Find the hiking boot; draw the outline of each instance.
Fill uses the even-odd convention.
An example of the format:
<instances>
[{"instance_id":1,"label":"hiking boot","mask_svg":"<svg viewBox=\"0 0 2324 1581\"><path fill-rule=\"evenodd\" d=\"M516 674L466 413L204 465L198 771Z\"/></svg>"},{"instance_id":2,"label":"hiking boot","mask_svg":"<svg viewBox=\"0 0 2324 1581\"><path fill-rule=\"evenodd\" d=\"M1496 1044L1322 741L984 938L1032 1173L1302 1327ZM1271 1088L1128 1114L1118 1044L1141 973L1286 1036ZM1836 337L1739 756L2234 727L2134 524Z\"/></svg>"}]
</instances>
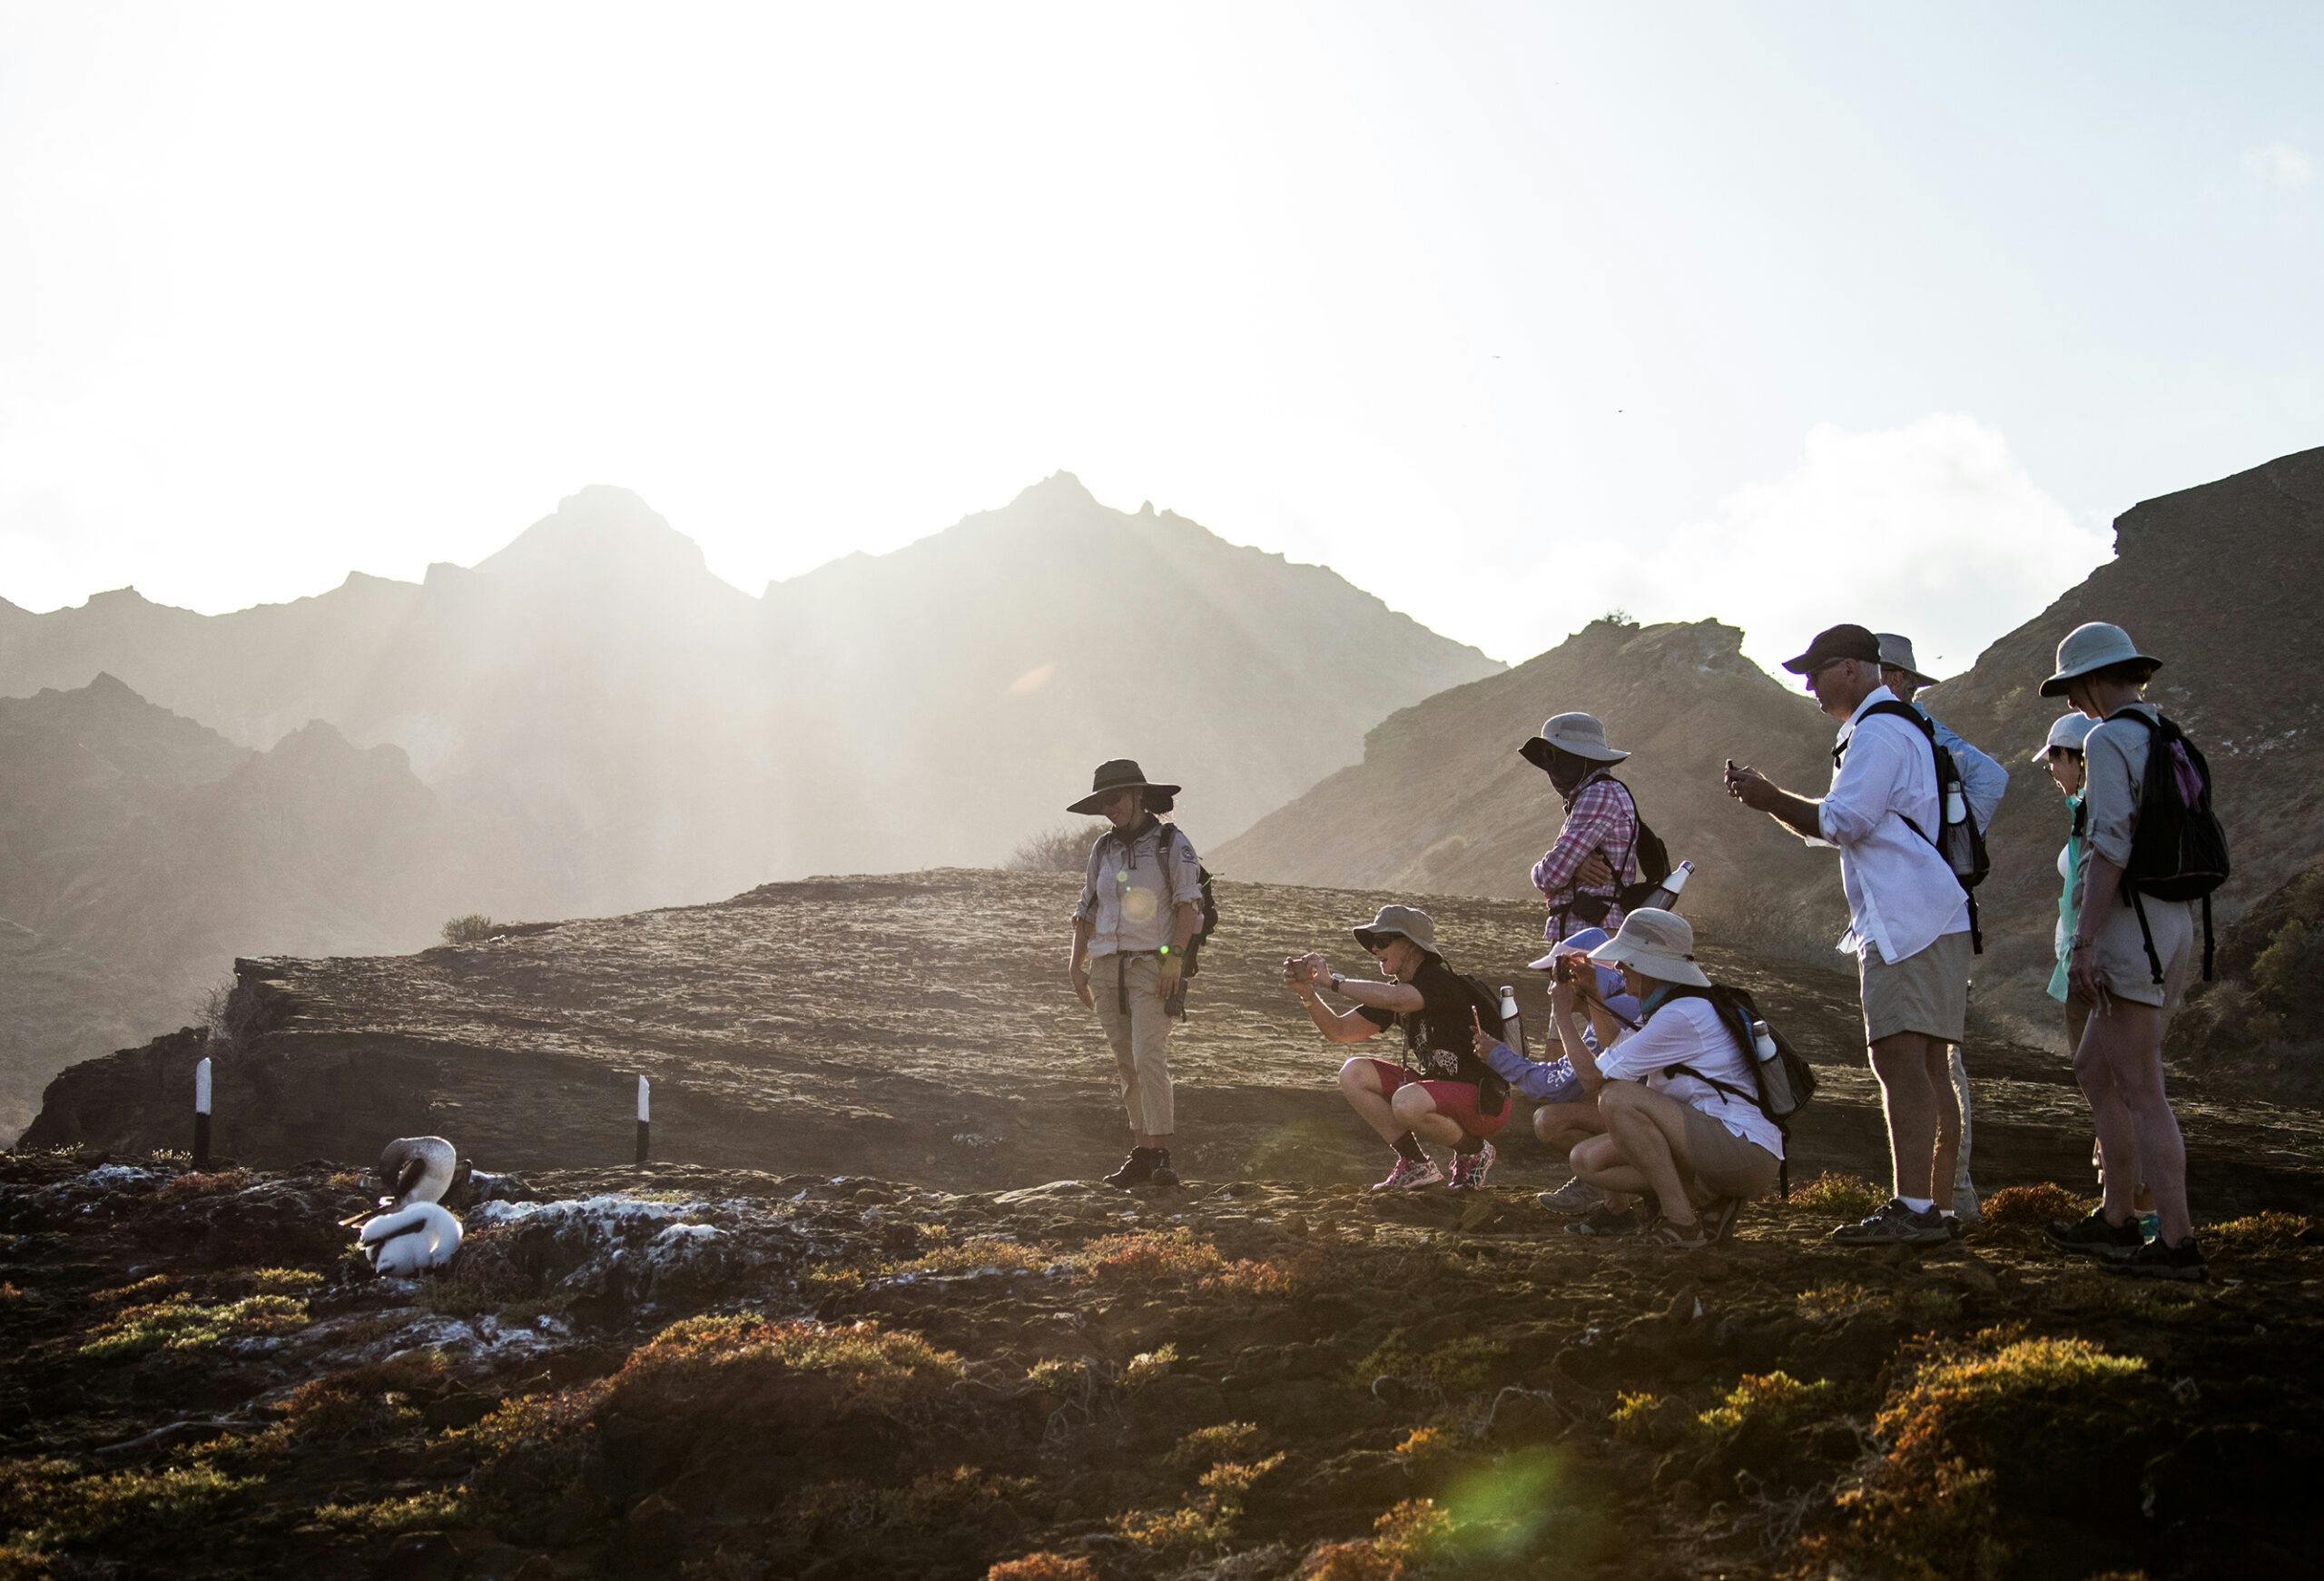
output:
<instances>
[{"instance_id":1,"label":"hiking boot","mask_svg":"<svg viewBox=\"0 0 2324 1581\"><path fill-rule=\"evenodd\" d=\"M1564 1232L1587 1236L1616 1237L1639 1234L1644 1225L1637 1210L1612 1211L1602 1201L1583 1216L1563 1226Z\"/></svg>"},{"instance_id":2,"label":"hiking boot","mask_svg":"<svg viewBox=\"0 0 2324 1581\"><path fill-rule=\"evenodd\" d=\"M1414 1161L1398 1155L1395 1165L1389 1175L1369 1188L1369 1191L1375 1192L1416 1189L1434 1185L1443 1181L1443 1174L1434 1162L1424 1158Z\"/></svg>"},{"instance_id":3,"label":"hiking boot","mask_svg":"<svg viewBox=\"0 0 2324 1581\"><path fill-rule=\"evenodd\" d=\"M1942 1243L1952 1239L1943 1219L1934 1206L1923 1210L1911 1210L1900 1200L1894 1198L1855 1224L1840 1226L1830 1231L1827 1238L1836 1244L1852 1246Z\"/></svg>"},{"instance_id":4,"label":"hiking boot","mask_svg":"<svg viewBox=\"0 0 2324 1581\"><path fill-rule=\"evenodd\" d=\"M1458 1191L1480 1189L1483 1184L1487 1174L1497 1156L1493 1146L1488 1141L1475 1153L1454 1153L1450 1189Z\"/></svg>"},{"instance_id":5,"label":"hiking boot","mask_svg":"<svg viewBox=\"0 0 2324 1581\"><path fill-rule=\"evenodd\" d=\"M2207 1280L2207 1263L2192 1234L2174 1246L2166 1246L2162 1240L2142 1241L2133 1249L2122 1253L2110 1252L2100 1257L2100 1266L2107 1271L2134 1277L2199 1282Z\"/></svg>"},{"instance_id":6,"label":"hiking boot","mask_svg":"<svg viewBox=\"0 0 2324 1581\"><path fill-rule=\"evenodd\" d=\"M1128 1191L1147 1184L1152 1180L1155 1169L1155 1150L1139 1147L1134 1149L1117 1170L1102 1178L1104 1184Z\"/></svg>"},{"instance_id":7,"label":"hiking boot","mask_svg":"<svg viewBox=\"0 0 2324 1581\"><path fill-rule=\"evenodd\" d=\"M1537 1200L1542 1207L1553 1212L1568 1215L1581 1215L1603 1203L1605 1197L1603 1190L1576 1176L1556 1190L1537 1194Z\"/></svg>"},{"instance_id":8,"label":"hiking boot","mask_svg":"<svg viewBox=\"0 0 2324 1581\"><path fill-rule=\"evenodd\" d=\"M2146 1244L2135 1217L2117 1226L2105 1220L2102 1210L2093 1210L2081 1220L2053 1220L2044 1227L2043 1237L2055 1248L2072 1253L2093 1256L2125 1255Z\"/></svg>"},{"instance_id":9,"label":"hiking boot","mask_svg":"<svg viewBox=\"0 0 2324 1581\"><path fill-rule=\"evenodd\" d=\"M1172 1164L1168 1149L1158 1148L1150 1151L1150 1168L1146 1184L1157 1188L1177 1188L1182 1183Z\"/></svg>"}]
</instances>

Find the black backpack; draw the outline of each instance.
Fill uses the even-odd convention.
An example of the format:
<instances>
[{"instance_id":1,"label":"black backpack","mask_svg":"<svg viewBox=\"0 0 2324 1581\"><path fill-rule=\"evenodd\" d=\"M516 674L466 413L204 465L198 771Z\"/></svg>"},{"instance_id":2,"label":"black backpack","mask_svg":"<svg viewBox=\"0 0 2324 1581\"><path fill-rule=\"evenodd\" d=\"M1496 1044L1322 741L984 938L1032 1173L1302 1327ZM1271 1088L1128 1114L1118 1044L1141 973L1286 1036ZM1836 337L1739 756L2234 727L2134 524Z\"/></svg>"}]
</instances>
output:
<instances>
[{"instance_id":1,"label":"black backpack","mask_svg":"<svg viewBox=\"0 0 2324 1581\"><path fill-rule=\"evenodd\" d=\"M1778 1178L1781 1193L1788 1198L1788 1156L1792 1122L1814 1096L1817 1083L1813 1068L1780 1032L1760 1017L1752 994L1739 988L1714 983L1709 989L1684 986L1672 989L1668 999L1699 998L1712 1002L1754 1077L1752 1091L1714 1079L1683 1062L1665 1068L1666 1072L1688 1075L1719 1092L1754 1103L1784 1138L1786 1156L1779 1163ZM1761 1058L1755 1027L1764 1027L1774 1049L1771 1056Z\"/></svg>"},{"instance_id":2,"label":"black backpack","mask_svg":"<svg viewBox=\"0 0 2324 1581\"><path fill-rule=\"evenodd\" d=\"M1936 741L1934 721L1912 706L1891 697L1865 710L1864 717L1886 714L1907 720L1922 732L1933 752L1938 792L1940 831L1935 838L1907 816L1902 820L1939 852L1967 897L1974 954L1982 954L1982 934L1974 891L1990 873L1990 859L1984 834L1968 810L1966 789L1951 753ZM1956 823L1948 816L1956 796L1964 813Z\"/></svg>"},{"instance_id":3,"label":"black backpack","mask_svg":"<svg viewBox=\"0 0 2324 1581\"><path fill-rule=\"evenodd\" d=\"M2142 895L2167 901L2201 900L2204 928L2203 978L2213 975L2214 943L2211 894L2230 874L2227 838L2211 805L2212 782L2206 759L2174 722L2126 707L2109 716L2107 723L2133 718L2150 730L2150 746L2130 855L2122 874L2122 890L2136 913L2155 984L2165 980L2142 903ZM2182 752L2201 784L2191 805L2178 786L2173 758Z\"/></svg>"}]
</instances>

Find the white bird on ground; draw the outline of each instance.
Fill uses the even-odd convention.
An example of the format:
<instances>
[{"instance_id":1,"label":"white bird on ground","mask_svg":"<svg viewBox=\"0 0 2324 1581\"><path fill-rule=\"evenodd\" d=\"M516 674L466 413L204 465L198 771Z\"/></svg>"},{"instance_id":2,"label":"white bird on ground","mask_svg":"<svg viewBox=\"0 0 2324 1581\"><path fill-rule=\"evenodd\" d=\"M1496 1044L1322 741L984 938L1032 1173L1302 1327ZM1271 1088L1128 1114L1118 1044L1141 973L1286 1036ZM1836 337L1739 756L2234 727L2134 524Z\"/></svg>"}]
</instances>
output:
<instances>
[{"instance_id":1,"label":"white bird on ground","mask_svg":"<svg viewBox=\"0 0 2324 1581\"><path fill-rule=\"evenodd\" d=\"M384 1149L373 1175L388 1194L379 1198L380 1213L362 1220L358 1243L377 1272L402 1276L444 1266L458 1250L463 1235L460 1220L439 1204L457 1178L459 1163L454 1144L440 1136L398 1138Z\"/></svg>"},{"instance_id":2,"label":"white bird on ground","mask_svg":"<svg viewBox=\"0 0 2324 1581\"><path fill-rule=\"evenodd\" d=\"M424 1201L373 1217L361 1225L358 1241L377 1273L404 1277L447 1265L461 1243L463 1232L459 1220L435 1201Z\"/></svg>"}]
</instances>

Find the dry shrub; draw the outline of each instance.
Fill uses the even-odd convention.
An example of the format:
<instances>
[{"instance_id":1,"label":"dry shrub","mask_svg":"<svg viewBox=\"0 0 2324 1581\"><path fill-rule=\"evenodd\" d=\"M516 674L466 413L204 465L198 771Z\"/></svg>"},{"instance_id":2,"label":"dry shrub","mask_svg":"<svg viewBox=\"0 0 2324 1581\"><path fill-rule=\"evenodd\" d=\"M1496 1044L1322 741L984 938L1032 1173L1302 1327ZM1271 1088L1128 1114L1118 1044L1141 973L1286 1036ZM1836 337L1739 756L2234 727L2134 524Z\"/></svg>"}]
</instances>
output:
<instances>
[{"instance_id":1,"label":"dry shrub","mask_svg":"<svg viewBox=\"0 0 2324 1581\"><path fill-rule=\"evenodd\" d=\"M743 1398L803 1375L829 1380L852 1410L900 1411L922 1404L965 1375L960 1358L909 1331L888 1331L871 1319L833 1327L811 1319L775 1321L744 1314L691 1318L672 1325L636 1349L613 1380L608 1407L659 1410L675 1407L698 1409L703 1399L721 1395L741 1410Z\"/></svg>"},{"instance_id":2,"label":"dry shrub","mask_svg":"<svg viewBox=\"0 0 2324 1581\"><path fill-rule=\"evenodd\" d=\"M1833 1569L1917 1581L1999 1574L2014 1534L2078 1532L2095 1537L2139 1530L2138 1484L2121 1468L2142 1460L2155 1437L2157 1388L2141 1359L2113 1355L2079 1338L2025 1338L2016 1329L1988 1329L1966 1339L1930 1341L1875 1418L1886 1452L1837 1503L1846 1525L1810 1540L1804 1552L1815 1575Z\"/></svg>"},{"instance_id":3,"label":"dry shrub","mask_svg":"<svg viewBox=\"0 0 2324 1581\"><path fill-rule=\"evenodd\" d=\"M256 1183L256 1177L247 1169L236 1167L222 1171L183 1173L164 1181L154 1194L156 1203L169 1204L241 1191Z\"/></svg>"},{"instance_id":4,"label":"dry shrub","mask_svg":"<svg viewBox=\"0 0 2324 1581\"><path fill-rule=\"evenodd\" d=\"M2053 1220L2079 1220L2098 1204L2095 1198L2080 1196L2052 1181L2003 1188L1983 1202L1983 1222L1992 1229L2037 1231Z\"/></svg>"},{"instance_id":5,"label":"dry shrub","mask_svg":"<svg viewBox=\"0 0 2324 1581\"><path fill-rule=\"evenodd\" d=\"M1007 1271L1040 1271L1067 1260L1063 1254L1050 1248L990 1236L936 1245L915 1258L895 1264L883 1271L891 1273L961 1274L993 1270Z\"/></svg>"},{"instance_id":6,"label":"dry shrub","mask_svg":"<svg viewBox=\"0 0 2324 1581\"><path fill-rule=\"evenodd\" d=\"M1134 1391L1170 1373L1180 1356L1174 1343L1167 1342L1154 1350L1137 1354L1124 1366L1120 1377L1121 1387L1126 1390Z\"/></svg>"},{"instance_id":7,"label":"dry shrub","mask_svg":"<svg viewBox=\"0 0 2324 1581\"><path fill-rule=\"evenodd\" d=\"M206 1349L230 1339L286 1334L305 1326L309 1320L305 1302L281 1295L260 1295L223 1303L197 1302L182 1292L159 1303L127 1308L97 1327L79 1349L80 1355L101 1361L123 1361L157 1350L192 1351Z\"/></svg>"},{"instance_id":8,"label":"dry shrub","mask_svg":"<svg viewBox=\"0 0 2324 1581\"><path fill-rule=\"evenodd\" d=\"M1803 1382L1780 1370L1766 1375L1744 1375L1719 1405L1700 1412L1695 1418L1699 1434L1719 1440L1732 1439L1748 1432L1762 1439L1773 1439L1825 1408L1833 1389L1828 1381Z\"/></svg>"},{"instance_id":9,"label":"dry shrub","mask_svg":"<svg viewBox=\"0 0 2324 1581\"><path fill-rule=\"evenodd\" d=\"M413 1350L390 1359L309 1381L296 1388L284 1403L284 1425L294 1438L313 1441L379 1437L418 1426L419 1415L407 1403L412 1395L439 1393L449 1373L448 1364L438 1352Z\"/></svg>"},{"instance_id":10,"label":"dry shrub","mask_svg":"<svg viewBox=\"0 0 2324 1581\"><path fill-rule=\"evenodd\" d=\"M2297 1214L2276 1210L2268 1210L2217 1224L2201 1232L2201 1238L2207 1249L2236 1256L2294 1251L2312 1231L2317 1221Z\"/></svg>"},{"instance_id":11,"label":"dry shrub","mask_svg":"<svg viewBox=\"0 0 2324 1581\"><path fill-rule=\"evenodd\" d=\"M1107 1236L1090 1242L1083 1253L1086 1265L1099 1282L1137 1287L1184 1286L1224 1272L1226 1261L1217 1249L1182 1227L1165 1230L1142 1230Z\"/></svg>"},{"instance_id":12,"label":"dry shrub","mask_svg":"<svg viewBox=\"0 0 2324 1581\"><path fill-rule=\"evenodd\" d=\"M446 1448L466 1450L477 1457L479 1464L468 1487L477 1503L502 1510L523 1510L552 1506L579 1485L596 1448L594 1418L610 1386L603 1379L567 1389L517 1397L507 1401L473 1425L444 1435Z\"/></svg>"},{"instance_id":13,"label":"dry shrub","mask_svg":"<svg viewBox=\"0 0 2324 1581\"><path fill-rule=\"evenodd\" d=\"M1199 1287L1203 1295L1259 1299L1278 1299L1293 1295L1299 1286L1297 1272L1270 1260L1242 1259L1201 1280Z\"/></svg>"},{"instance_id":14,"label":"dry shrub","mask_svg":"<svg viewBox=\"0 0 2324 1581\"><path fill-rule=\"evenodd\" d=\"M327 1505L314 1511L319 1525L382 1538L408 1531L434 1528L461 1523L467 1517L466 1499L459 1489L432 1489L404 1497L391 1497L359 1505Z\"/></svg>"},{"instance_id":15,"label":"dry shrub","mask_svg":"<svg viewBox=\"0 0 2324 1581\"><path fill-rule=\"evenodd\" d=\"M1198 1428L1183 1436L1168 1454L1171 1464L1183 1470L1248 1455L1262 1440L1262 1432L1256 1424L1249 1422L1231 1422Z\"/></svg>"},{"instance_id":16,"label":"dry shrub","mask_svg":"<svg viewBox=\"0 0 2324 1581\"><path fill-rule=\"evenodd\" d=\"M1405 1581L1430 1572L1435 1560L1448 1556L1453 1534L1451 1517L1428 1498L1402 1501L1375 1520L1375 1536L1368 1540L1324 1545L1311 1552L1298 1574L1299 1581Z\"/></svg>"},{"instance_id":17,"label":"dry shrub","mask_svg":"<svg viewBox=\"0 0 2324 1581\"><path fill-rule=\"evenodd\" d=\"M994 1564L987 1571L986 1581L1098 1581L1098 1574L1088 1558L1080 1556L1065 1556L1047 1550Z\"/></svg>"},{"instance_id":18,"label":"dry shrub","mask_svg":"<svg viewBox=\"0 0 2324 1581\"><path fill-rule=\"evenodd\" d=\"M1889 1200L1890 1191L1858 1175L1827 1171L1793 1189L1787 1202L1792 1208L1848 1219L1861 1217L1875 1210Z\"/></svg>"},{"instance_id":19,"label":"dry shrub","mask_svg":"<svg viewBox=\"0 0 2324 1581\"><path fill-rule=\"evenodd\" d=\"M35 1550L103 1546L107 1556L117 1561L124 1548L180 1539L188 1528L206 1520L228 1502L258 1484L256 1478L232 1477L203 1461L104 1474L83 1475L72 1461L50 1459L0 1462L0 1529L24 1533L26 1547Z\"/></svg>"}]
</instances>

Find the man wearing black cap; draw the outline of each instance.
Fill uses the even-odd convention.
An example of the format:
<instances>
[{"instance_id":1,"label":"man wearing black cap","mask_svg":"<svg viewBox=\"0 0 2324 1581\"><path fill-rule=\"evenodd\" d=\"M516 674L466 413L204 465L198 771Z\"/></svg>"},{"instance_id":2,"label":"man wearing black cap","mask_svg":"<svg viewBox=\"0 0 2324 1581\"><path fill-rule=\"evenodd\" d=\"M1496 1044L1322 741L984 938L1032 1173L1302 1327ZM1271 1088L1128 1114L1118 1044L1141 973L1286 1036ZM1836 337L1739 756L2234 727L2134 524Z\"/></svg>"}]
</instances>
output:
<instances>
[{"instance_id":1,"label":"man wearing black cap","mask_svg":"<svg viewBox=\"0 0 2324 1581\"><path fill-rule=\"evenodd\" d=\"M1112 825L1093 845L1073 922L1069 982L1082 1003L1095 1007L1117 1061L1123 1101L1132 1132L1133 1151L1106 1183L1126 1188L1177 1185L1169 1153L1175 1121L1167 1050L1174 1016L1183 1014L1182 973L1187 947L1202 924L1196 855L1184 833L1156 815L1171 811L1180 786L1152 784L1132 760L1111 760L1094 771L1092 793L1067 808L1077 815L1103 815Z\"/></svg>"},{"instance_id":2,"label":"man wearing black cap","mask_svg":"<svg viewBox=\"0 0 2324 1581\"><path fill-rule=\"evenodd\" d=\"M1962 1041L1966 1011L1971 926L1965 893L1927 834L1943 828L1935 759L1918 726L1892 713L1868 713L1895 696L1882 682L1880 644L1873 632L1856 625L1827 629L1784 667L1803 677L1825 713L1841 722L1830 788L1820 802L1788 792L1755 770L1729 763L1725 776L1728 793L1814 843L1837 846L1852 923L1839 947L1858 957L1869 1058L1881 1085L1892 1152L1894 1198L1861 1221L1832 1231L1841 1244L1927 1243L1949 1240L1950 1230L1935 1203L1935 1181L1951 1187L1962 1122L1950 1078L1948 1048Z\"/></svg>"}]
</instances>

